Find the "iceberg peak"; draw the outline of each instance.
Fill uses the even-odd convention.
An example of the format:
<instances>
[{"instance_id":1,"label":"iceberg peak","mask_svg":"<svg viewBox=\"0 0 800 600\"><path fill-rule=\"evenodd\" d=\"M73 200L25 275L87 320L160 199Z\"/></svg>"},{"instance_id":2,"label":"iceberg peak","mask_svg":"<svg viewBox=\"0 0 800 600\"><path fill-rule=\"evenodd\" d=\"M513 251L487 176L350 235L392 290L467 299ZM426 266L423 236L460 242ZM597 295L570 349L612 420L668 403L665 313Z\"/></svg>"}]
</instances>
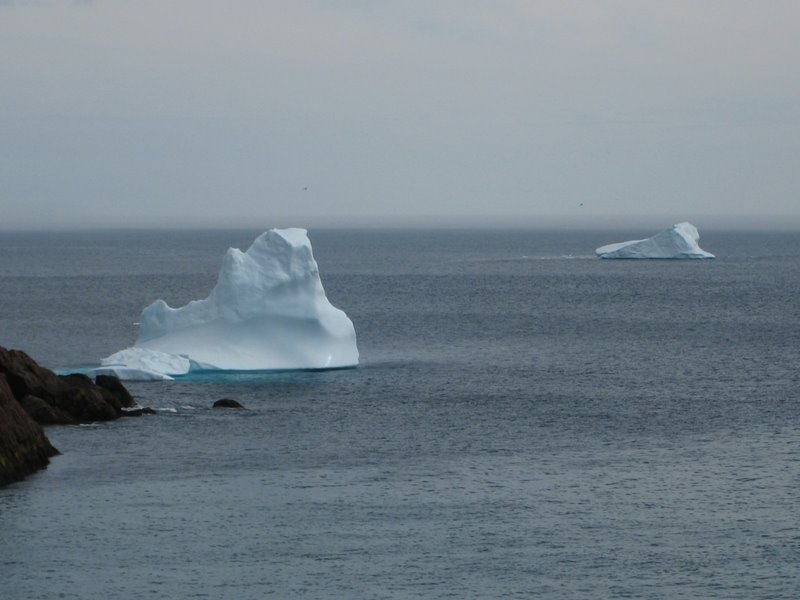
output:
<instances>
[{"instance_id":1,"label":"iceberg peak","mask_svg":"<svg viewBox=\"0 0 800 600\"><path fill-rule=\"evenodd\" d=\"M356 366L359 360L353 323L344 312L329 303L321 282L318 267L305 229L271 229L257 237L246 252L231 247L224 256L216 285L205 299L192 301L182 307L172 308L160 298L144 309L139 320L139 334L134 346L102 360L105 373L116 368L129 376L138 369L150 379L154 373L167 376L182 375L191 370L232 370L236 371L340 368Z\"/></svg>"},{"instance_id":2,"label":"iceberg peak","mask_svg":"<svg viewBox=\"0 0 800 600\"><path fill-rule=\"evenodd\" d=\"M605 245L596 249L595 253L603 259L692 259L715 258L714 255L700 248L699 243L699 233L696 227L688 222L683 222L674 225L650 238Z\"/></svg>"}]
</instances>

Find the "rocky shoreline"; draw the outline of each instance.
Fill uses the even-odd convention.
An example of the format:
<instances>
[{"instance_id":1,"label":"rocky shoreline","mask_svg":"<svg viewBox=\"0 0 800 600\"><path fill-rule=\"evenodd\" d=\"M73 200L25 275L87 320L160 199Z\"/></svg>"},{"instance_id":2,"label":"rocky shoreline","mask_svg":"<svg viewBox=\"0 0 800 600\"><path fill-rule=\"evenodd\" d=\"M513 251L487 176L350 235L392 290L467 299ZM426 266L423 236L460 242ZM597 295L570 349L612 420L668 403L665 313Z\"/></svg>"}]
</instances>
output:
<instances>
[{"instance_id":1,"label":"rocky shoreline","mask_svg":"<svg viewBox=\"0 0 800 600\"><path fill-rule=\"evenodd\" d=\"M34 472L47 466L50 457L58 454L43 432L42 425L73 424L117 419L125 413L123 409L135 406L135 402L128 391L115 376L98 376L95 381L84 375L77 374L61 376L39 365L23 351L0 348L0 486L17 481Z\"/></svg>"}]
</instances>

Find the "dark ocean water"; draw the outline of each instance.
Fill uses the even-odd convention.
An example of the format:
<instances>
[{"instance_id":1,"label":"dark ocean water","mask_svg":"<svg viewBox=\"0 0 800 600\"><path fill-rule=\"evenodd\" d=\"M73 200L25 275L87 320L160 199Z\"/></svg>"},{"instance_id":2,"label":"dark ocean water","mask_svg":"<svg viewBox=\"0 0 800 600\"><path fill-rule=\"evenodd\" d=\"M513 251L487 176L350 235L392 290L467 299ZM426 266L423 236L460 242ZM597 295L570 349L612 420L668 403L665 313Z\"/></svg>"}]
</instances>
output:
<instances>
[{"instance_id":1,"label":"dark ocean water","mask_svg":"<svg viewBox=\"0 0 800 600\"><path fill-rule=\"evenodd\" d=\"M157 416L98 425L48 428L49 439L63 452L46 471L0 491L0 599L157 598L798 598L800 582L800 233L702 232L701 246L719 257L712 261L601 261L591 251L604 243L642 237L642 232L453 231L310 231L328 297L354 319L363 363L355 370L209 378L189 382L129 384L140 403L160 409ZM175 232L0 233L0 345L21 348L56 370L86 366L134 342L138 312L158 296L175 306L208 294L227 246L247 247L257 231ZM211 411L210 404L221 396L238 399L247 411Z\"/></svg>"}]
</instances>

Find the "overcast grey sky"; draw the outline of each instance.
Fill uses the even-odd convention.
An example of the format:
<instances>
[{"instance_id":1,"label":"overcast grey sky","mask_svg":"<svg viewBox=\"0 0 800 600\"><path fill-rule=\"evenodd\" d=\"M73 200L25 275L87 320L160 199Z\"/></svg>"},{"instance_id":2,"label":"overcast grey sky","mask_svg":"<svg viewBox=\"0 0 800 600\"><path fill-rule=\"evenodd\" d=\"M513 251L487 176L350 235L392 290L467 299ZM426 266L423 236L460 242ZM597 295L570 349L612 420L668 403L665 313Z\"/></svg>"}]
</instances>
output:
<instances>
[{"instance_id":1,"label":"overcast grey sky","mask_svg":"<svg viewBox=\"0 0 800 600\"><path fill-rule=\"evenodd\" d=\"M285 0L0 0L0 228L100 226L247 226L375 224L559 224L636 223L658 228L683 219L711 227L748 218L800 227L800 3L796 0L538 0Z\"/></svg>"}]
</instances>

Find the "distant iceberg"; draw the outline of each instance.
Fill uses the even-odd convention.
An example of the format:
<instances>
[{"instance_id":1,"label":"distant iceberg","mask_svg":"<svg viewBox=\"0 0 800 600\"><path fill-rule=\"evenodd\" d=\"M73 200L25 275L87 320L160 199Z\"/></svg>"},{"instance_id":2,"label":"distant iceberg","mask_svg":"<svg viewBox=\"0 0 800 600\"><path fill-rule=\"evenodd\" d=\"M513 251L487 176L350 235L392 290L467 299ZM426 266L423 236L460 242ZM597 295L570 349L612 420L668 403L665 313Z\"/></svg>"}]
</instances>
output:
<instances>
[{"instance_id":1,"label":"distant iceberg","mask_svg":"<svg viewBox=\"0 0 800 600\"><path fill-rule=\"evenodd\" d=\"M695 226L688 222L682 222L648 239L623 242L606 245L596 249L595 253L602 258L609 259L706 259L715 258L714 255L701 249L698 244L699 240L699 233Z\"/></svg>"},{"instance_id":2,"label":"distant iceberg","mask_svg":"<svg viewBox=\"0 0 800 600\"><path fill-rule=\"evenodd\" d=\"M180 308L172 308L160 299L144 309L140 317L139 334L135 345L101 360L101 366L87 374L115 374L122 379L168 379L199 370L251 371L270 370L325 369L357 366L359 357L353 323L343 311L332 306L325 295L306 229L272 229L259 236L245 253L231 247L225 255L216 285L206 299L193 301Z\"/></svg>"}]
</instances>

